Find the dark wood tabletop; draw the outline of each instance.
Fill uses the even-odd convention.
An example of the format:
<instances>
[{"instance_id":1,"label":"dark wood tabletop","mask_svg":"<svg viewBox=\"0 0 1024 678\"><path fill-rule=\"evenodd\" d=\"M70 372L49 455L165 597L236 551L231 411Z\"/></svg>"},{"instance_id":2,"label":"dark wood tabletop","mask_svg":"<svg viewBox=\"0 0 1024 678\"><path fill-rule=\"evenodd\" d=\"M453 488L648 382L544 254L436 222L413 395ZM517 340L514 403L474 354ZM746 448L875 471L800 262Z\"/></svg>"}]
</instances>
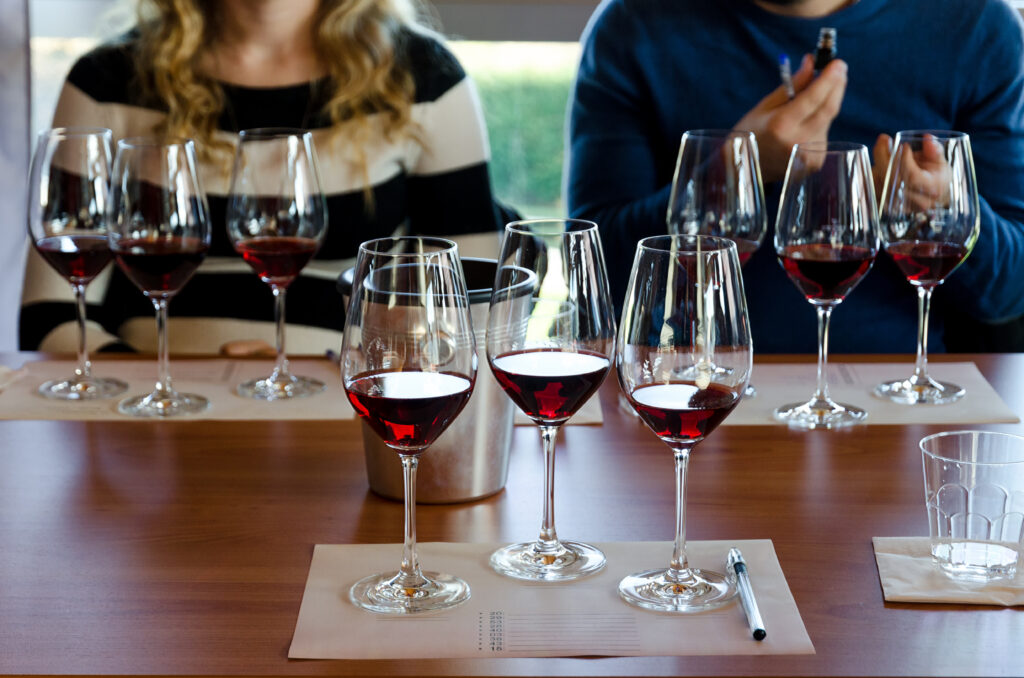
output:
<instances>
[{"instance_id":1,"label":"dark wood tabletop","mask_svg":"<svg viewBox=\"0 0 1024 678\"><path fill-rule=\"evenodd\" d=\"M352 422L84 422L0 421L0 674L347 675L984 675L1024 675L1024 610L981 606L889 604L883 600L870 538L927 534L918 439L942 427L866 425L843 431L796 432L780 426L722 426L695 451L688 479L688 535L690 539L771 539L817 654L809 655L391 661L295 661L287 656L315 543L394 543L399 557L403 507L368 491L359 424ZM559 534L592 541L670 540L674 528L672 454L641 423L617 409L617 383L611 377L601 389L604 425L567 427L559 441L556 502ZM507 542L533 537L539 526L541 467L539 435L534 427L516 427L507 489L490 498L470 504L418 508L420 541ZM1024 355L934 356L934 360L973 360L1012 409L1024 414ZM836 360L910 360L905 357L864 356ZM1022 432L1020 424L976 427Z\"/></svg>"}]
</instances>

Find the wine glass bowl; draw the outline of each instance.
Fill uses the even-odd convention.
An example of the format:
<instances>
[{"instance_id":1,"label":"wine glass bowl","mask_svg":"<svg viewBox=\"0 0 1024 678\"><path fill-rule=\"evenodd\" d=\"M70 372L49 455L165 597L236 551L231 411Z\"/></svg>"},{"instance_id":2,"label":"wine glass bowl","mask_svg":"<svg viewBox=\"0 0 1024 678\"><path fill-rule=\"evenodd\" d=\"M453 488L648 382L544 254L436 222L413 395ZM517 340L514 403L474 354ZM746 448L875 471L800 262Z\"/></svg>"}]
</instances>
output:
<instances>
[{"instance_id":1,"label":"wine glass bowl","mask_svg":"<svg viewBox=\"0 0 1024 678\"><path fill-rule=\"evenodd\" d=\"M347 396L357 415L402 459L405 490L405 540L400 570L367 576L354 584L348 593L352 604L372 611L389 614L410 614L449 608L467 601L472 593L467 583L453 575L421 571L416 553L415 510L416 471L421 456L467 404L476 381L477 355L466 287L455 243L438 238L400 237L364 242L360 247L346 321L341 356L341 370Z\"/></svg>"},{"instance_id":2,"label":"wine glass bowl","mask_svg":"<svg viewBox=\"0 0 1024 678\"><path fill-rule=\"evenodd\" d=\"M230 185L226 221L229 238L244 260L271 289L275 300L275 321L277 352L275 368L269 376L240 384L236 390L242 396L265 400L275 400L308 396L321 392L327 387L320 380L291 374L285 350L285 294L288 287L317 252L326 234L328 224L326 202L322 191L316 155L311 133L300 130L269 128L244 130L240 133Z\"/></svg>"},{"instance_id":3,"label":"wine glass bowl","mask_svg":"<svg viewBox=\"0 0 1024 678\"><path fill-rule=\"evenodd\" d=\"M874 391L877 396L903 404L942 404L956 401L965 395L964 389L954 384L936 381L928 374L927 363L928 320L932 293L967 257L977 240L980 230L980 211L969 135L951 131L900 131L896 136L881 200L880 233L884 249L917 292L919 301L917 350L914 373L910 377L881 383Z\"/></svg>"},{"instance_id":4,"label":"wine glass bowl","mask_svg":"<svg viewBox=\"0 0 1024 678\"><path fill-rule=\"evenodd\" d=\"M865 409L834 401L830 396L826 379L829 324L832 312L856 286L872 266L879 247L877 212L867 149L863 145L838 142L811 142L795 145L791 154L776 220L775 249L781 265L796 288L815 309L818 317L818 345L817 389L809 401L777 407L774 418L796 428L838 428L862 422L868 417Z\"/></svg>"},{"instance_id":5,"label":"wine glass bowl","mask_svg":"<svg viewBox=\"0 0 1024 678\"><path fill-rule=\"evenodd\" d=\"M759 248L767 232L767 215L756 138L752 132L720 129L689 130L682 135L669 201L668 228L669 234L704 235L725 237L735 242L741 267L745 265ZM745 397L756 396L756 389L748 383Z\"/></svg>"},{"instance_id":6,"label":"wine glass bowl","mask_svg":"<svg viewBox=\"0 0 1024 678\"><path fill-rule=\"evenodd\" d=\"M125 391L128 386L120 380L93 376L86 341L86 287L112 260L107 234L108 215L106 211L111 165L111 130L104 128L56 128L43 131L38 137L30 171L29 186L28 223L29 236L36 251L49 266L70 284L74 293L79 337L78 360L74 375L68 378L49 381L39 387L38 392L45 397L66 400L89 400L113 397Z\"/></svg>"},{"instance_id":7,"label":"wine glass bowl","mask_svg":"<svg viewBox=\"0 0 1024 678\"><path fill-rule=\"evenodd\" d=\"M729 239L698 235L672 235L644 238L638 244L620 326L616 352L616 366L620 387L639 417L674 453L676 473L676 534L670 566L627 575L618 586L620 596L628 603L645 609L678 613L697 612L728 604L737 591L722 573L689 567L686 554L685 494L687 469L691 451L731 413L743 397L752 367L752 342L736 244Z\"/></svg>"},{"instance_id":8,"label":"wine glass bowl","mask_svg":"<svg viewBox=\"0 0 1024 678\"><path fill-rule=\"evenodd\" d=\"M594 222L566 219L537 219L507 224L488 316L487 355L492 372L505 393L540 429L545 461L544 494L541 526L537 540L505 546L491 555L490 564L499 574L531 581L568 581L596 572L606 564L604 554L591 544L558 539L554 517L554 454L558 430L595 393L609 371L614 348L615 328L599 234Z\"/></svg>"},{"instance_id":9,"label":"wine glass bowl","mask_svg":"<svg viewBox=\"0 0 1024 678\"><path fill-rule=\"evenodd\" d=\"M668 222L669 234L706 235L727 237L736 243L741 266L745 264L761 244L767 231L767 218L756 138L752 132L733 130L692 130L684 133L681 140L669 201Z\"/></svg>"},{"instance_id":10,"label":"wine glass bowl","mask_svg":"<svg viewBox=\"0 0 1024 678\"><path fill-rule=\"evenodd\" d=\"M209 399L197 394L181 393L174 389L170 374L167 335L167 314L170 301L190 279L205 258L210 242L208 209L197 171L194 145L191 140L166 140L146 138L132 138L119 140L111 188L109 240L116 262L125 275L153 304L156 311L158 346L158 377L152 393L128 398L117 405L120 412L139 417L169 417L197 413L209 408Z\"/></svg>"}]
</instances>

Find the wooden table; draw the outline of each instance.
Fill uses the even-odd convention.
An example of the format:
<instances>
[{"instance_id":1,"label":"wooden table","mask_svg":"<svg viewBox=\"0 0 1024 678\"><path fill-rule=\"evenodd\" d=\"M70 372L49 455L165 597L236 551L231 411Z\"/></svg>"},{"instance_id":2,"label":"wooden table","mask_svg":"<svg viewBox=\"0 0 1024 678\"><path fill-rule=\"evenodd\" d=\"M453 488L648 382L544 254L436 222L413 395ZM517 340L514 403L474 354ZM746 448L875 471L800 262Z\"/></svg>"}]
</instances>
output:
<instances>
[{"instance_id":1,"label":"wooden table","mask_svg":"<svg viewBox=\"0 0 1024 678\"><path fill-rule=\"evenodd\" d=\"M883 602L870 537L927 534L917 440L938 427L865 426L839 432L793 432L781 427L722 427L697 450L691 467L688 522L690 539L771 538L817 653L812 656L751 656L395 661L290 661L287 656L314 543L395 542L400 543L402 508L367 491L359 426L353 422L176 422L107 423L1 422L0 433L0 673L308 675L1002 675L1024 673L1024 612L993 607L891 604ZM600 427L567 427L560 442L556 499L559 533L592 541L669 540L673 529L672 457L662 443L616 407L617 386L612 378L601 389L606 422ZM532 537L538 528L541 474L538 434L531 426L518 428L506 491L471 505L420 507L419 540L502 542ZM1024 413L1024 355L946 357L974 360L1013 410ZM1020 425L990 427L1021 432Z\"/></svg>"}]
</instances>

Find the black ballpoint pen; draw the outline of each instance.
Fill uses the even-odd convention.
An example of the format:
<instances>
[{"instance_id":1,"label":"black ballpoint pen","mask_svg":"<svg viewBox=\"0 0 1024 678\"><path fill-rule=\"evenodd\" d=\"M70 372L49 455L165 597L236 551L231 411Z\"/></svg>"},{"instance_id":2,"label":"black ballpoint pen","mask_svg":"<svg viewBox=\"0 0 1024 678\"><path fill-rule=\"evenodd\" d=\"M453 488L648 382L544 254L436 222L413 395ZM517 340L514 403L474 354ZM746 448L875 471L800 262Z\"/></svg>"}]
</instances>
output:
<instances>
[{"instance_id":1,"label":"black ballpoint pen","mask_svg":"<svg viewBox=\"0 0 1024 678\"><path fill-rule=\"evenodd\" d=\"M727 559L727 571L734 573L741 603L754 639L760 641L766 637L766 631L751 586L746 564L739 549L731 547Z\"/></svg>"}]
</instances>

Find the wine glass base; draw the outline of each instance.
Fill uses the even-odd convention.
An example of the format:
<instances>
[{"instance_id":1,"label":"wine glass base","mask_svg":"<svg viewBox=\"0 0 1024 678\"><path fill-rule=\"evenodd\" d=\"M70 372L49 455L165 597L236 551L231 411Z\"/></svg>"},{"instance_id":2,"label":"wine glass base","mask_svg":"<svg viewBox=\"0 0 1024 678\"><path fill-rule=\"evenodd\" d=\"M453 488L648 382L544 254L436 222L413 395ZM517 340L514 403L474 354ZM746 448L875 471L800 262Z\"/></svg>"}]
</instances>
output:
<instances>
[{"instance_id":1,"label":"wine glass base","mask_svg":"<svg viewBox=\"0 0 1024 678\"><path fill-rule=\"evenodd\" d=\"M236 390L240 396L269 401L312 396L326 390L326 385L321 381L306 377L288 375L284 377L269 377L245 382L239 385Z\"/></svg>"},{"instance_id":2,"label":"wine glass base","mask_svg":"<svg viewBox=\"0 0 1024 678\"><path fill-rule=\"evenodd\" d=\"M449 609L457 606L469 600L471 593L469 586L465 581L452 575L433 572L421 573L427 582L417 587L404 587L398 583L399 571L381 574L370 575L356 582L349 591L349 599L356 606L375 612L387 614L412 614Z\"/></svg>"},{"instance_id":3,"label":"wine glass base","mask_svg":"<svg viewBox=\"0 0 1024 678\"><path fill-rule=\"evenodd\" d=\"M732 602L738 592L735 586L722 574L700 569L689 569L690 578L680 582L668 577L669 568L644 571L629 575L622 579L618 586L619 595L629 604L649 610L674 613L692 613L705 611L726 605Z\"/></svg>"},{"instance_id":4,"label":"wine glass base","mask_svg":"<svg viewBox=\"0 0 1024 678\"><path fill-rule=\"evenodd\" d=\"M813 399L809 402L788 404L778 408L773 412L775 420L788 424L791 428L808 429L832 429L850 426L863 423L869 414L861 408L852 405L839 403L829 400Z\"/></svg>"},{"instance_id":5,"label":"wine glass base","mask_svg":"<svg viewBox=\"0 0 1024 678\"><path fill-rule=\"evenodd\" d=\"M939 382L927 377L923 380L917 380L912 377L907 379L887 382L878 385L874 390L874 394L879 397L897 403L910 405L921 404L945 404L954 402L960 399L965 395L965 391L962 387L946 382Z\"/></svg>"},{"instance_id":6,"label":"wine glass base","mask_svg":"<svg viewBox=\"0 0 1024 678\"><path fill-rule=\"evenodd\" d=\"M93 378L74 378L66 380L54 380L46 382L39 387L38 393L47 398L63 400L92 400L110 398L118 395L127 390L128 384L115 379L91 377Z\"/></svg>"},{"instance_id":7,"label":"wine glass base","mask_svg":"<svg viewBox=\"0 0 1024 678\"><path fill-rule=\"evenodd\" d=\"M606 558L600 550L588 544L572 541L560 541L558 550L550 551L543 551L537 542L514 544L497 550L490 556L490 565L497 573L513 578L532 581L545 581L549 582L574 580L597 572L605 566Z\"/></svg>"},{"instance_id":8,"label":"wine glass base","mask_svg":"<svg viewBox=\"0 0 1024 678\"><path fill-rule=\"evenodd\" d=\"M186 393L156 391L147 395L131 397L122 401L118 404L118 411L123 414L139 417L165 418L193 414L207 410L210 404L209 400L201 395Z\"/></svg>"}]
</instances>

